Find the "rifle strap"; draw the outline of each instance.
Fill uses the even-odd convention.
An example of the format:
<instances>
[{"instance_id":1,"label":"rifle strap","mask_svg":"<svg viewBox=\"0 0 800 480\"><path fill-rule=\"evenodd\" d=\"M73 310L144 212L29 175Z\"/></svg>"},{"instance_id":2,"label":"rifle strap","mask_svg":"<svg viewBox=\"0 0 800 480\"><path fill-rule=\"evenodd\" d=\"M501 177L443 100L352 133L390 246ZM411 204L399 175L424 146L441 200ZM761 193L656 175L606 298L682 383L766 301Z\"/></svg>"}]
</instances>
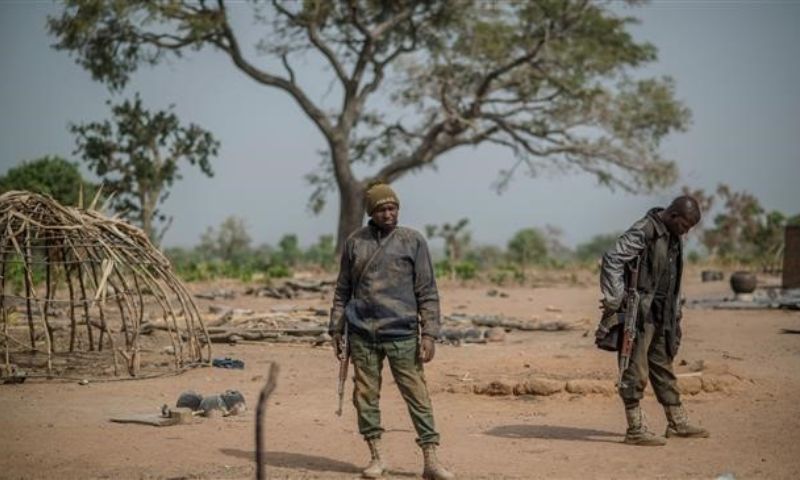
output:
<instances>
[{"instance_id":1,"label":"rifle strap","mask_svg":"<svg viewBox=\"0 0 800 480\"><path fill-rule=\"evenodd\" d=\"M361 280L363 276L378 255L383 250L385 246L392 237L397 229L396 226L379 244L375 251L371 255L363 265L361 269L357 273L354 279L353 285L352 292L351 296L354 297Z\"/></svg>"}]
</instances>

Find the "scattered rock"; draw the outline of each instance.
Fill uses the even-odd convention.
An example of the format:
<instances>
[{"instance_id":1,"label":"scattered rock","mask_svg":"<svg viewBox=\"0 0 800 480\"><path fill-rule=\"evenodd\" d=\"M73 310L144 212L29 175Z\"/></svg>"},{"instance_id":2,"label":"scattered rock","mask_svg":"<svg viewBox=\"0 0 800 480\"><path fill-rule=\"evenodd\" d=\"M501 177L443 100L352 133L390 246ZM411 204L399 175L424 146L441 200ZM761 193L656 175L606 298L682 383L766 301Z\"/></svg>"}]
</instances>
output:
<instances>
[{"instance_id":1,"label":"scattered rock","mask_svg":"<svg viewBox=\"0 0 800 480\"><path fill-rule=\"evenodd\" d=\"M472 384L466 383L456 383L447 386L446 391L449 393L460 393L458 394L472 393L474 388Z\"/></svg>"},{"instance_id":2,"label":"scattered rock","mask_svg":"<svg viewBox=\"0 0 800 480\"><path fill-rule=\"evenodd\" d=\"M677 379L677 387L681 394L688 395L694 395L698 394L703 390L701 377L697 376L679 376Z\"/></svg>"},{"instance_id":3,"label":"scattered rock","mask_svg":"<svg viewBox=\"0 0 800 480\"><path fill-rule=\"evenodd\" d=\"M495 297L497 296L499 292L495 289L492 289L486 292L487 296L491 297Z\"/></svg>"},{"instance_id":4,"label":"scattered rock","mask_svg":"<svg viewBox=\"0 0 800 480\"><path fill-rule=\"evenodd\" d=\"M526 380L515 385L514 390L514 395L530 395L549 396L564 390L564 382L545 378L538 378L534 377Z\"/></svg>"},{"instance_id":5,"label":"scattered rock","mask_svg":"<svg viewBox=\"0 0 800 480\"><path fill-rule=\"evenodd\" d=\"M701 377L703 391L708 393L719 392L727 393L736 381L735 377L729 375L723 376L709 375Z\"/></svg>"},{"instance_id":6,"label":"scattered rock","mask_svg":"<svg viewBox=\"0 0 800 480\"><path fill-rule=\"evenodd\" d=\"M548 312L562 312L562 309L552 305L548 305L545 309Z\"/></svg>"},{"instance_id":7,"label":"scattered rock","mask_svg":"<svg viewBox=\"0 0 800 480\"><path fill-rule=\"evenodd\" d=\"M514 386L505 381L495 380L486 385L476 385L474 388L474 393L483 395L496 396L508 396L513 394L514 390Z\"/></svg>"},{"instance_id":8,"label":"scattered rock","mask_svg":"<svg viewBox=\"0 0 800 480\"><path fill-rule=\"evenodd\" d=\"M500 327L491 327L486 333L485 337L488 342L503 342L506 337L506 332L504 328Z\"/></svg>"},{"instance_id":9,"label":"scattered rock","mask_svg":"<svg viewBox=\"0 0 800 480\"><path fill-rule=\"evenodd\" d=\"M216 298L235 299L235 291L228 289L218 289L213 291L196 293L193 295L197 298L212 300L215 300Z\"/></svg>"},{"instance_id":10,"label":"scattered rock","mask_svg":"<svg viewBox=\"0 0 800 480\"><path fill-rule=\"evenodd\" d=\"M227 306L225 305L213 304L208 306L209 313L216 314L224 314L232 311L232 307Z\"/></svg>"},{"instance_id":11,"label":"scattered rock","mask_svg":"<svg viewBox=\"0 0 800 480\"><path fill-rule=\"evenodd\" d=\"M593 394L611 395L616 393L616 389L612 382L606 381L583 379L576 379L574 380L569 380L566 384L566 388L567 392L580 395Z\"/></svg>"}]
</instances>

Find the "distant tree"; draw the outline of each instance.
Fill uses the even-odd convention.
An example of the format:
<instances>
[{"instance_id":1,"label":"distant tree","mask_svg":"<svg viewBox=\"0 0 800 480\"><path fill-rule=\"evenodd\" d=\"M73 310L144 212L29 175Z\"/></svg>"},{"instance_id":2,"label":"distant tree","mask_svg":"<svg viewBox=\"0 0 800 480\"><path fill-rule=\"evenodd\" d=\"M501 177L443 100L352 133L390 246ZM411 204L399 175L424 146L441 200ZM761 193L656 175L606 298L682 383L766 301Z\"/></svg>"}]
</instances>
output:
<instances>
[{"instance_id":1,"label":"distant tree","mask_svg":"<svg viewBox=\"0 0 800 480\"><path fill-rule=\"evenodd\" d=\"M484 270L493 268L499 265L503 261L504 255L502 248L494 245L480 245L469 249L465 255L465 260L475 265L480 270Z\"/></svg>"},{"instance_id":2,"label":"distant tree","mask_svg":"<svg viewBox=\"0 0 800 480\"><path fill-rule=\"evenodd\" d=\"M466 218L462 218L455 224L445 223L439 226L433 225L427 225L425 227L428 238L443 238L445 245L445 253L447 260L447 266L451 280L456 277L456 268L463 257L464 251L472 239L470 232L464 230L470 221Z\"/></svg>"},{"instance_id":3,"label":"distant tree","mask_svg":"<svg viewBox=\"0 0 800 480\"><path fill-rule=\"evenodd\" d=\"M530 265L539 264L544 264L548 258L547 243L545 236L541 231L535 228L527 228L517 232L508 243L508 254L510 260L520 265L523 278L526 276L526 270Z\"/></svg>"},{"instance_id":4,"label":"distant tree","mask_svg":"<svg viewBox=\"0 0 800 480\"><path fill-rule=\"evenodd\" d=\"M621 235L620 231L616 233L594 235L588 242L577 245L575 253L579 261L595 261L600 259L604 253L613 247L617 239Z\"/></svg>"},{"instance_id":5,"label":"distant tree","mask_svg":"<svg viewBox=\"0 0 800 480\"><path fill-rule=\"evenodd\" d=\"M280 238L278 246L278 250L275 255L284 265L292 267L296 266L302 258L302 252L299 246L298 237L294 234L287 234Z\"/></svg>"},{"instance_id":6,"label":"distant tree","mask_svg":"<svg viewBox=\"0 0 800 480\"><path fill-rule=\"evenodd\" d=\"M228 216L220 225L217 230L210 226L201 237L200 243L198 249L210 257L233 263L240 263L251 254L251 238L247 230L244 220L235 216Z\"/></svg>"},{"instance_id":7,"label":"distant tree","mask_svg":"<svg viewBox=\"0 0 800 480\"><path fill-rule=\"evenodd\" d=\"M304 256L306 261L307 262L318 265L326 269L333 267L335 264L335 245L333 235L321 235L316 243L307 249Z\"/></svg>"},{"instance_id":8,"label":"distant tree","mask_svg":"<svg viewBox=\"0 0 800 480\"><path fill-rule=\"evenodd\" d=\"M174 182L182 178L178 168L181 161L198 166L206 176L213 176L210 160L217 155L219 144L210 133L194 124L181 126L178 118L171 110L152 112L145 110L137 93L133 100L127 100L120 104L111 106L113 121L93 122L80 125L71 125L70 129L76 138L76 154L80 154L94 173L104 181L104 185L113 193L112 207L126 218L135 221L153 241L158 243L168 227L169 223L158 232L154 224L156 220L164 221L167 217L159 212L158 205L166 199Z\"/></svg>"},{"instance_id":9,"label":"distant tree","mask_svg":"<svg viewBox=\"0 0 800 480\"><path fill-rule=\"evenodd\" d=\"M19 165L8 170L5 175L0 176L0 193L12 190L25 190L41 194L49 195L63 205L77 206L82 192L84 199L92 200L97 186L84 180L76 163L70 162L58 156L45 156L35 160L26 161Z\"/></svg>"},{"instance_id":10,"label":"distant tree","mask_svg":"<svg viewBox=\"0 0 800 480\"><path fill-rule=\"evenodd\" d=\"M784 228L788 222L786 216L778 211L767 212L755 196L747 192L735 192L728 185L720 184L717 189L716 194L721 201L723 210L714 217L714 226L704 229L701 241L709 252L721 259L746 263L756 263L767 270L778 264L783 250L784 238Z\"/></svg>"},{"instance_id":11,"label":"distant tree","mask_svg":"<svg viewBox=\"0 0 800 480\"><path fill-rule=\"evenodd\" d=\"M547 255L551 260L558 262L563 263L569 260L573 257L573 253L571 249L563 243L563 230L559 227L549 224L545 226L543 233L545 239Z\"/></svg>"},{"instance_id":12,"label":"distant tree","mask_svg":"<svg viewBox=\"0 0 800 480\"><path fill-rule=\"evenodd\" d=\"M667 134L685 129L690 112L675 99L671 78L635 79L631 72L656 60L656 49L649 43L635 41L628 28L636 19L619 14L610 3L585 0L549 0L545 1L315 0L254 3L252 12L259 37L255 51L240 42L252 32L242 32L252 21L231 18L226 1L163 0L145 2L62 0L63 11L49 19L49 32L56 37L55 48L73 53L78 63L114 90L123 88L140 65L150 66L207 46L229 58L232 66L259 84L288 94L323 136L327 147L322 168L307 177L314 188L309 204L319 212L329 191L339 191L338 249L363 220L362 197L367 184L376 178L392 182L411 172L434 165L442 155L460 147L489 143L509 150L514 158L501 172L497 185L501 189L518 169L534 175L544 170L588 172L604 185L643 192L674 182L675 164L661 157L658 145ZM326 68L311 81L293 67L313 56L322 60ZM362 178L358 178L354 165L360 163L373 168ZM321 84L329 86L326 94L311 89Z\"/></svg>"}]
</instances>

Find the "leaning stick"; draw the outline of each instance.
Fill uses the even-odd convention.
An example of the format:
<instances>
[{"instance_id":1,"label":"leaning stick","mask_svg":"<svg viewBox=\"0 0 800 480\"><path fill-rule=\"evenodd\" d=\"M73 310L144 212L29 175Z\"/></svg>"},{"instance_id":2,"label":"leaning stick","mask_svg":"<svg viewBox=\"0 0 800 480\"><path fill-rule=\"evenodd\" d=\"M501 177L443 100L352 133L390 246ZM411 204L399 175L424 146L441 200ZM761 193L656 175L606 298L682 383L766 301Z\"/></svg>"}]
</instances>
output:
<instances>
[{"instance_id":1,"label":"leaning stick","mask_svg":"<svg viewBox=\"0 0 800 480\"><path fill-rule=\"evenodd\" d=\"M255 430L256 442L255 452L256 468L256 480L266 480L266 471L263 462L264 436L263 433L263 418L265 414L267 401L269 397L275 389L277 384L277 379L280 368L278 364L273 362L271 365L267 381L260 393L256 411L256 426Z\"/></svg>"}]
</instances>

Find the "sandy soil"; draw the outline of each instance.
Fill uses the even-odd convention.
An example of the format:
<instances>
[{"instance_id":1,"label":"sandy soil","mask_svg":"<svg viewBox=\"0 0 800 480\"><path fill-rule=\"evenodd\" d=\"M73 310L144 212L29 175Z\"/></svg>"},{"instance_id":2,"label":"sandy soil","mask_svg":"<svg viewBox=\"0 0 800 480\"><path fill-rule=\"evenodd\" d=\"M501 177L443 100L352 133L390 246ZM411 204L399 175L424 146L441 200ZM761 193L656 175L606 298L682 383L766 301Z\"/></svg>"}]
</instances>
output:
<instances>
[{"instance_id":1,"label":"sandy soil","mask_svg":"<svg viewBox=\"0 0 800 480\"><path fill-rule=\"evenodd\" d=\"M443 286L443 310L567 320L582 327L566 332L511 332L503 343L457 347L442 345L426 371L442 440L440 458L463 478L497 479L578 478L713 478L728 473L739 479L788 479L800 476L800 373L800 336L780 333L782 328L800 328L800 312L687 310L684 317L685 340L677 362L703 360L708 372L722 372L734 381L718 392L683 396L691 417L713 433L710 439L687 440L671 439L665 448L640 448L623 445L624 417L620 402L614 395L561 393L551 396L491 396L449 392L471 390L467 384L497 380L514 382L532 375L556 379L598 379L611 384L616 369L613 355L595 349L586 333L594 325L597 293L595 287L503 288L508 298L486 296L489 286ZM119 479L245 479L254 477L254 408L238 417L199 420L194 424L161 428L110 423L109 418L118 414L156 412L163 403L173 404L179 393L190 388L203 393L217 393L228 388L240 389L253 408L271 361L281 365L280 381L267 410L265 459L270 478L356 478L368 455L357 431L354 412L349 402L342 418L334 417L336 364L330 349L287 344L217 346L215 356L229 355L246 361L246 370L196 369L181 375L147 380L93 383L31 381L21 385L0 385L0 478ZM396 388L387 372L382 403L391 477L414 478L421 473L421 455L414 443L414 432ZM662 432L666 422L656 399L648 395L643 404L653 430ZM284 302L240 296L225 304L262 310ZM703 284L690 281L685 289L689 297L727 291L724 283ZM329 298L290 303L327 308ZM559 307L560 312L547 311L548 306Z\"/></svg>"}]
</instances>

